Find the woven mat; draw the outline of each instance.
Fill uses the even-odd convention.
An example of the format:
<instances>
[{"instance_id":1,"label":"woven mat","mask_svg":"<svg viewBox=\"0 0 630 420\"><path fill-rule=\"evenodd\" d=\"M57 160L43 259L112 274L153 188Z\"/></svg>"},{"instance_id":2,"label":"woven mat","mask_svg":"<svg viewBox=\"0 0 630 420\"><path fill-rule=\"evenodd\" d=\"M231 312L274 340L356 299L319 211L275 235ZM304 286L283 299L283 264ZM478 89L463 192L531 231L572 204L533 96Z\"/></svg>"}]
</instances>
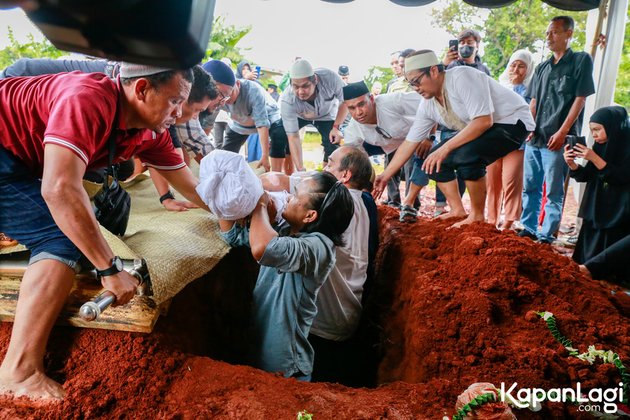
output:
<instances>
[{"instance_id":1,"label":"woven mat","mask_svg":"<svg viewBox=\"0 0 630 420\"><path fill-rule=\"evenodd\" d=\"M151 279L155 302L159 304L173 297L189 283L210 271L229 251L229 247L220 236L216 217L201 209L196 209L183 212L168 212L159 202L157 192L150 179L137 180L126 188L132 197L131 214L126 234L122 240L103 229L101 230L115 254L127 259L140 257L146 260ZM0 255L25 250L22 245L9 248L0 248ZM181 194L176 195L181 200Z\"/></svg>"}]
</instances>

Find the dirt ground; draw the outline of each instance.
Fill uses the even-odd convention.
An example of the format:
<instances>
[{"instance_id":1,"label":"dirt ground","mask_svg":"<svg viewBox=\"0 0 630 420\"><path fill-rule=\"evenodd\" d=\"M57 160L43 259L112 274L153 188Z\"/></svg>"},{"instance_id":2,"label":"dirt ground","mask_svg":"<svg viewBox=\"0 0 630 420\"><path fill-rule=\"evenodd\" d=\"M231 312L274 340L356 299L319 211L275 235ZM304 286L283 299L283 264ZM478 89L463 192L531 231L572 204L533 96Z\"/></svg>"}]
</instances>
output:
<instances>
[{"instance_id":1,"label":"dirt ground","mask_svg":"<svg viewBox=\"0 0 630 420\"><path fill-rule=\"evenodd\" d=\"M373 366L379 382L376 388L352 388L326 383L302 383L242 365L247 359L249 312L257 267L246 250L234 250L210 274L188 286L173 302L167 317L162 317L151 335L57 327L53 331L46 360L47 372L63 384L68 396L58 404L36 408L22 400L0 400L0 418L55 419L59 418L294 419L302 409L314 414L314 419L437 419L453 415L457 396L474 382L508 383L519 382L519 386L543 388L573 386L579 380L583 387L615 387L621 378L614 365L597 362L592 365L569 356L566 350L555 341L544 322L530 311L551 311L556 316L559 329L582 352L590 345L615 351L630 366L630 297L615 285L589 280L580 274L575 264L548 245L538 245L509 231L500 232L488 225L478 224L461 229L447 229L448 223L423 219L413 225L398 223L396 210L380 206L382 244L377 260L377 279L365 309L365 323L379 357ZM546 403L538 414L515 409L518 419L591 418L570 404ZM11 324L0 325L0 355L7 349Z\"/></svg>"}]
</instances>

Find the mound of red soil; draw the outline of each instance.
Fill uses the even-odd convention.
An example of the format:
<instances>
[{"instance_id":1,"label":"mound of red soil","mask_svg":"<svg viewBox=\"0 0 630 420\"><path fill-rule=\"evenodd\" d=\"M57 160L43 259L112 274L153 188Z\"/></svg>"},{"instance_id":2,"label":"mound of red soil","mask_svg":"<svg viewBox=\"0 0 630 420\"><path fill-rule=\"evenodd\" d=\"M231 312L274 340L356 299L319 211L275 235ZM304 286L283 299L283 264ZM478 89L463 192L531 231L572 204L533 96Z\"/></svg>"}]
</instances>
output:
<instances>
[{"instance_id":1,"label":"mound of red soil","mask_svg":"<svg viewBox=\"0 0 630 420\"><path fill-rule=\"evenodd\" d=\"M630 366L630 297L616 286L588 279L579 272L577 264L553 251L551 246L537 244L510 231L499 232L489 225L476 223L463 229L446 229L452 222L419 222L409 229L395 221L396 212L386 209L381 212L383 233L387 242L381 255L380 274L389 273L392 307L384 322L384 356L379 368L379 383L401 380L412 383L425 383L437 379L448 381L449 386L440 397L445 399L445 408L450 408L448 401L455 401L459 393L475 382L489 382L498 387L503 381L508 389L514 381L522 388L573 387L579 380L583 388L617 388L621 376L613 365L597 362L592 365L573 357L554 339L544 321L532 311L548 311L554 314L560 331L583 353L589 345L618 353L626 366ZM535 418L565 417L577 415L575 406L547 403ZM516 413L520 419L530 415L521 410Z\"/></svg>"},{"instance_id":2,"label":"mound of red soil","mask_svg":"<svg viewBox=\"0 0 630 420\"><path fill-rule=\"evenodd\" d=\"M53 378L63 383L68 396L59 404L39 408L27 406L24 401L0 400L0 418L210 418L293 419L302 409L315 414L314 419L434 419L453 414L457 396L473 382L509 383L518 382L519 386L546 388L573 385L579 380L583 387L615 387L620 378L613 365L590 364L571 357L553 338L543 321L529 312L535 310L554 312L561 332L583 352L589 344L617 352L628 366L630 358L630 297L608 284L586 280L571 261L554 253L552 249L481 224L460 229L446 230L447 223L422 221L413 225L398 224L396 211L381 208L381 248L377 263L377 280L366 308L366 321L377 325L381 341L382 358L378 371L380 386L374 389L354 389L332 384L308 384L286 379L245 366L219 362L245 363L248 352L248 318L257 267L245 250L234 250L212 273L189 286L174 301L167 317L162 317L152 335L55 327L48 347L47 370ZM573 406L546 402L542 412L532 414L524 410L514 410L518 418L580 417ZM3 354L8 344L11 324L0 326L0 348Z\"/></svg>"}]
</instances>

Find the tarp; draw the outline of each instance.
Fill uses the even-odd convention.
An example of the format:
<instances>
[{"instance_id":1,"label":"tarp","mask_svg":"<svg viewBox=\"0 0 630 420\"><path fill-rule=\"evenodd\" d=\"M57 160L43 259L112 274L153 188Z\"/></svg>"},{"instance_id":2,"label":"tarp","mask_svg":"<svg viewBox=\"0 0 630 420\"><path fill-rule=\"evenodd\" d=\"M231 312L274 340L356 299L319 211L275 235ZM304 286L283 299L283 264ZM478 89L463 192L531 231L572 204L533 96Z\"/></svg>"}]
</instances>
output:
<instances>
[{"instance_id":1,"label":"tarp","mask_svg":"<svg viewBox=\"0 0 630 420\"><path fill-rule=\"evenodd\" d=\"M548 4L559 9L573 11L584 11L600 7L599 6L600 0L541 0ZM506 6L516 1L517 0L463 0L469 4L477 7L488 8L494 8ZM435 1L436 0L388 0L394 3L403 6L411 7L427 5ZM321 0L332 3L348 3L354 0Z\"/></svg>"}]
</instances>

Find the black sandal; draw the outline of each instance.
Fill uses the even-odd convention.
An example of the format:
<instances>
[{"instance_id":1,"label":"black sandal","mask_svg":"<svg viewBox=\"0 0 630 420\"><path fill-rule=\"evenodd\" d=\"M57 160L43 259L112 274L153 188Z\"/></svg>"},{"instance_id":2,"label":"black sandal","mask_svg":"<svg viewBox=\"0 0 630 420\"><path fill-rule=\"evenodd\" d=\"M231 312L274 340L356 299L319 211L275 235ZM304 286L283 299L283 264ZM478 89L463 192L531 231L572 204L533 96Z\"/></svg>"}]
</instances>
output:
<instances>
[{"instance_id":1,"label":"black sandal","mask_svg":"<svg viewBox=\"0 0 630 420\"><path fill-rule=\"evenodd\" d=\"M400 222L413 223L417 222L417 211L414 207L406 205L405 205L401 207L399 219Z\"/></svg>"}]
</instances>

